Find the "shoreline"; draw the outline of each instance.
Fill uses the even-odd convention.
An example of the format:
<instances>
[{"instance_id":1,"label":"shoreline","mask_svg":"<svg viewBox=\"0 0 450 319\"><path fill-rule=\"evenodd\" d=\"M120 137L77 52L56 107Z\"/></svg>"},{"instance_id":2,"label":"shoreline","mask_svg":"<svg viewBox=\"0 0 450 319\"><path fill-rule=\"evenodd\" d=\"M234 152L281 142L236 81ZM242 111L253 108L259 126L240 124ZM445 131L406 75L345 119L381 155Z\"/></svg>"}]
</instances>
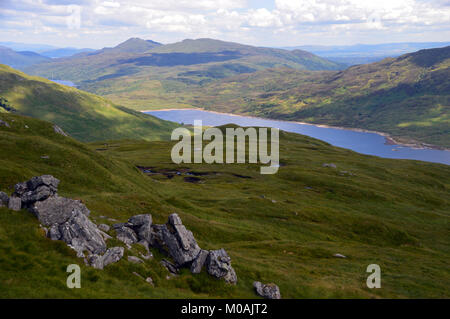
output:
<instances>
[{"instance_id":1,"label":"shoreline","mask_svg":"<svg viewBox=\"0 0 450 319\"><path fill-rule=\"evenodd\" d=\"M187 110L195 110L224 115L233 116L253 118L257 119L277 121L293 123L305 125L309 125L319 127L353 131L358 132L376 134L385 137L385 144L390 145L394 145L402 147L407 147L415 149L425 149L446 151L450 151L450 148L440 147L442 146L433 145L412 140L405 139L405 142L402 142L397 138L392 137L389 133L382 132L358 128L352 128L337 126L333 126L325 124L316 124L304 122L296 121L292 121L279 119L267 118L249 115L228 113L213 111L201 108L165 108L161 109L142 110L143 113L148 112L164 111Z\"/></svg>"}]
</instances>

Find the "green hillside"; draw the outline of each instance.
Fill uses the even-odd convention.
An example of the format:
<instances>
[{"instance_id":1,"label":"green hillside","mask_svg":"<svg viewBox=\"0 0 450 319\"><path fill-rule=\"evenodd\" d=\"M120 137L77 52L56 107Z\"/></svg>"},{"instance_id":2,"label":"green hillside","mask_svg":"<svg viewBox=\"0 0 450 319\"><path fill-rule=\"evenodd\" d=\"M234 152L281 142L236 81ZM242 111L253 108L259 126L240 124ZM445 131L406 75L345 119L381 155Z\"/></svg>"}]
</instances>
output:
<instances>
[{"instance_id":1,"label":"green hillside","mask_svg":"<svg viewBox=\"0 0 450 319\"><path fill-rule=\"evenodd\" d=\"M101 270L86 267L65 244L45 238L36 218L26 211L13 212L0 207L0 298L185 298L204 297L255 298L251 282L257 280L279 284L283 298L443 298L448 297L450 245L448 233L450 173L449 166L415 161L386 159L362 155L301 135L281 133L280 148L281 167L276 175L260 175L258 165L239 164L217 165L190 164L176 165L169 160L172 142L112 141L93 144L83 144L71 138L55 134L50 123L9 113L0 113L0 120L8 122L10 127L0 126L0 191L11 193L14 184L36 175L51 174L62 180L59 189L60 196L81 199L91 211L91 218L97 223L115 223L100 216L123 221L136 214L151 213L155 223L165 222L169 214L177 211L188 229L192 230L200 246L209 249L225 248L231 258L239 280L236 286L230 286L203 273L195 276L185 269L177 278L165 279L168 273L158 262L164 257L153 249L154 258L141 264L131 264L124 259ZM74 263L81 265L82 289L66 289L66 265ZM381 266L382 288L370 290L366 286L366 267L373 262ZM133 272L154 278L154 288L136 276ZM151 168L153 173L147 175L137 169L137 165ZM337 167L324 167L323 163L334 163ZM332 257L335 253L344 254L347 258Z\"/></svg>"},{"instance_id":2,"label":"green hillside","mask_svg":"<svg viewBox=\"0 0 450 319\"><path fill-rule=\"evenodd\" d=\"M108 48L87 54L83 54L68 58L54 59L48 63L43 63L27 68L26 72L31 74L73 81L79 85L81 89L106 97L116 103L139 110L160 107L183 107L190 106L185 101L191 88L197 88L206 83L241 74L251 73L273 67L287 67L302 70L337 70L343 66L301 50L290 51L286 50L256 47L210 39L185 40L174 44L160 45L140 39L131 39L113 48Z\"/></svg>"},{"instance_id":3,"label":"green hillside","mask_svg":"<svg viewBox=\"0 0 450 319\"><path fill-rule=\"evenodd\" d=\"M7 100L8 108L21 114L53 122L62 128L73 137L83 141L92 141L110 139L127 139L125 138L152 140L168 139L175 124L149 116L115 105L109 101L96 95L58 84L40 77L32 77L4 65L0 65L0 98ZM8 110L0 106L3 111Z\"/></svg>"},{"instance_id":4,"label":"green hillside","mask_svg":"<svg viewBox=\"0 0 450 319\"><path fill-rule=\"evenodd\" d=\"M189 93L190 98L186 99L187 104L217 111L239 113L274 118L373 130L386 132L403 141L415 140L448 148L450 147L450 47L444 48L424 50L371 64L354 66L342 71L334 72L316 72L298 71L291 69L270 69L225 79L211 83Z\"/></svg>"}]
</instances>

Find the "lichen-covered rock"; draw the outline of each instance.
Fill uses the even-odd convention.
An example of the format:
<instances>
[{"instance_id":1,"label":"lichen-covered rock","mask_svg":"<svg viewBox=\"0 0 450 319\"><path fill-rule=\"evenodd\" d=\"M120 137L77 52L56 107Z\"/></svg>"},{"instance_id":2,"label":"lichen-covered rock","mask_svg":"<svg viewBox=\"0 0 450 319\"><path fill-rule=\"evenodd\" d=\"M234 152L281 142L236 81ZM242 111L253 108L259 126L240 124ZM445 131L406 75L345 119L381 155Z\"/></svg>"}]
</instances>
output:
<instances>
[{"instance_id":1,"label":"lichen-covered rock","mask_svg":"<svg viewBox=\"0 0 450 319\"><path fill-rule=\"evenodd\" d=\"M136 233L130 227L124 226L127 224L116 224L113 226L116 232L116 238L121 241L128 245L130 245L138 242L138 239Z\"/></svg>"},{"instance_id":2,"label":"lichen-covered rock","mask_svg":"<svg viewBox=\"0 0 450 319\"><path fill-rule=\"evenodd\" d=\"M16 184L15 189L13 196L20 197L22 201L22 206L25 207L32 206L35 202L44 200L52 196L56 195L58 186L60 181L54 177L50 175L43 175L41 176L33 177L28 181Z\"/></svg>"},{"instance_id":3,"label":"lichen-covered rock","mask_svg":"<svg viewBox=\"0 0 450 319\"><path fill-rule=\"evenodd\" d=\"M110 226L109 226L105 224L102 224L98 225L98 228L103 231L106 232L108 232L110 230Z\"/></svg>"},{"instance_id":4,"label":"lichen-covered rock","mask_svg":"<svg viewBox=\"0 0 450 319\"><path fill-rule=\"evenodd\" d=\"M76 251L81 254L85 251L87 251L91 254L101 254L106 251L107 247L100 230L96 226L93 222L91 222L87 216L78 210L74 210L70 218L65 222L58 225L58 229L60 234L60 240L62 240L72 247Z\"/></svg>"},{"instance_id":5,"label":"lichen-covered rock","mask_svg":"<svg viewBox=\"0 0 450 319\"><path fill-rule=\"evenodd\" d=\"M181 220L177 214L172 214L169 218L168 224L162 225L153 225L152 230L152 244L163 250L167 251L169 255L173 258L177 266L180 267L184 266L190 263L198 256L200 249L191 231L187 230L181 222Z\"/></svg>"},{"instance_id":6,"label":"lichen-covered rock","mask_svg":"<svg viewBox=\"0 0 450 319\"><path fill-rule=\"evenodd\" d=\"M217 278L222 278L228 283L235 284L237 281L237 277L235 272L231 265L231 259L223 248L219 250L213 250L209 252L206 262L206 268L208 273L213 276Z\"/></svg>"},{"instance_id":7,"label":"lichen-covered rock","mask_svg":"<svg viewBox=\"0 0 450 319\"><path fill-rule=\"evenodd\" d=\"M15 196L13 196L9 198L8 204L8 208L15 211L19 211L22 207L22 202L20 198Z\"/></svg>"},{"instance_id":8,"label":"lichen-covered rock","mask_svg":"<svg viewBox=\"0 0 450 319\"><path fill-rule=\"evenodd\" d=\"M72 216L74 211L78 211L84 215L89 217L90 211L80 201L57 196L52 196L43 201L36 202L29 208L32 213L34 213L39 220L43 225L48 226L55 224L63 224Z\"/></svg>"},{"instance_id":9,"label":"lichen-covered rock","mask_svg":"<svg viewBox=\"0 0 450 319\"><path fill-rule=\"evenodd\" d=\"M204 250L202 249L199 253L198 255L192 263L190 268L191 272L191 273L196 274L200 273L207 259L209 252L210 251Z\"/></svg>"},{"instance_id":10,"label":"lichen-covered rock","mask_svg":"<svg viewBox=\"0 0 450 319\"><path fill-rule=\"evenodd\" d=\"M112 263L118 262L123 256L124 254L124 248L122 247L112 247L107 250L103 256L102 256L95 254L89 256L88 260L88 264L97 269L102 269L108 265Z\"/></svg>"},{"instance_id":11,"label":"lichen-covered rock","mask_svg":"<svg viewBox=\"0 0 450 319\"><path fill-rule=\"evenodd\" d=\"M128 224L130 224L130 226L135 232L137 234L138 240L144 240L148 242L151 242L151 238L152 228L151 230L152 222L152 216L149 214L143 214L141 215L137 215L132 217L128 220Z\"/></svg>"},{"instance_id":12,"label":"lichen-covered rock","mask_svg":"<svg viewBox=\"0 0 450 319\"><path fill-rule=\"evenodd\" d=\"M8 207L9 200L9 196L5 193L4 192L0 192L0 207Z\"/></svg>"},{"instance_id":13,"label":"lichen-covered rock","mask_svg":"<svg viewBox=\"0 0 450 319\"><path fill-rule=\"evenodd\" d=\"M274 284L262 284L261 282L255 281L253 284L255 290L258 295L267 299L281 299L281 296L280 291L278 286Z\"/></svg>"}]
</instances>

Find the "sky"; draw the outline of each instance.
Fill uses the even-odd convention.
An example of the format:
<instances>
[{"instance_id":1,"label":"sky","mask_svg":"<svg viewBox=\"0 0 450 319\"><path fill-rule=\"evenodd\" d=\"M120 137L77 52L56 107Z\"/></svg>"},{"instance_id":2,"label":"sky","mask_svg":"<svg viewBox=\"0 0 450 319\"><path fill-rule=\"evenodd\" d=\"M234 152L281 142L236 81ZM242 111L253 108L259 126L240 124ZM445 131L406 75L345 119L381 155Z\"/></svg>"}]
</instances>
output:
<instances>
[{"instance_id":1,"label":"sky","mask_svg":"<svg viewBox=\"0 0 450 319\"><path fill-rule=\"evenodd\" d=\"M359 43L369 44L399 42L438 42L450 40L450 0L231 0L107 0L0 0L0 42L11 41L17 42L47 44L62 47L86 47L95 49L115 45L131 37L138 37L164 43L172 43L188 38L212 38L254 45L276 47L306 45L347 45Z\"/></svg>"}]
</instances>

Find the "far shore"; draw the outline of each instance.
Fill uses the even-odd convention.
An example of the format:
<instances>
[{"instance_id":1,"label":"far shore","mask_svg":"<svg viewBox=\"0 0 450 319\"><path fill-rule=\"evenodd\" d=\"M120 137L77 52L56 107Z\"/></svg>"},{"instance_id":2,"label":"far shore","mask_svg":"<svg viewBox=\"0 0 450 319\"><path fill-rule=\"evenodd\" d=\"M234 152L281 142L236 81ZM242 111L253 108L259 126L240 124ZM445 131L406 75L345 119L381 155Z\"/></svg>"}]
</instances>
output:
<instances>
[{"instance_id":1,"label":"far shore","mask_svg":"<svg viewBox=\"0 0 450 319\"><path fill-rule=\"evenodd\" d=\"M148 112L164 111L187 110L195 110L202 111L219 114L232 116L253 118L258 119L278 121L301 124L304 125L310 125L318 127L339 129L367 133L372 133L377 134L383 136L386 140L386 144L393 145L408 147L416 149L428 149L450 151L450 149L448 148L438 146L420 142L411 139L401 138L405 142L403 142L398 139L393 137L388 133L364 129L358 128L353 128L336 126L332 126L324 124L318 124L296 121L291 121L279 119L267 118L243 114L238 114L219 112L205 109L201 108L161 108L163 109L142 110L143 113Z\"/></svg>"}]
</instances>

